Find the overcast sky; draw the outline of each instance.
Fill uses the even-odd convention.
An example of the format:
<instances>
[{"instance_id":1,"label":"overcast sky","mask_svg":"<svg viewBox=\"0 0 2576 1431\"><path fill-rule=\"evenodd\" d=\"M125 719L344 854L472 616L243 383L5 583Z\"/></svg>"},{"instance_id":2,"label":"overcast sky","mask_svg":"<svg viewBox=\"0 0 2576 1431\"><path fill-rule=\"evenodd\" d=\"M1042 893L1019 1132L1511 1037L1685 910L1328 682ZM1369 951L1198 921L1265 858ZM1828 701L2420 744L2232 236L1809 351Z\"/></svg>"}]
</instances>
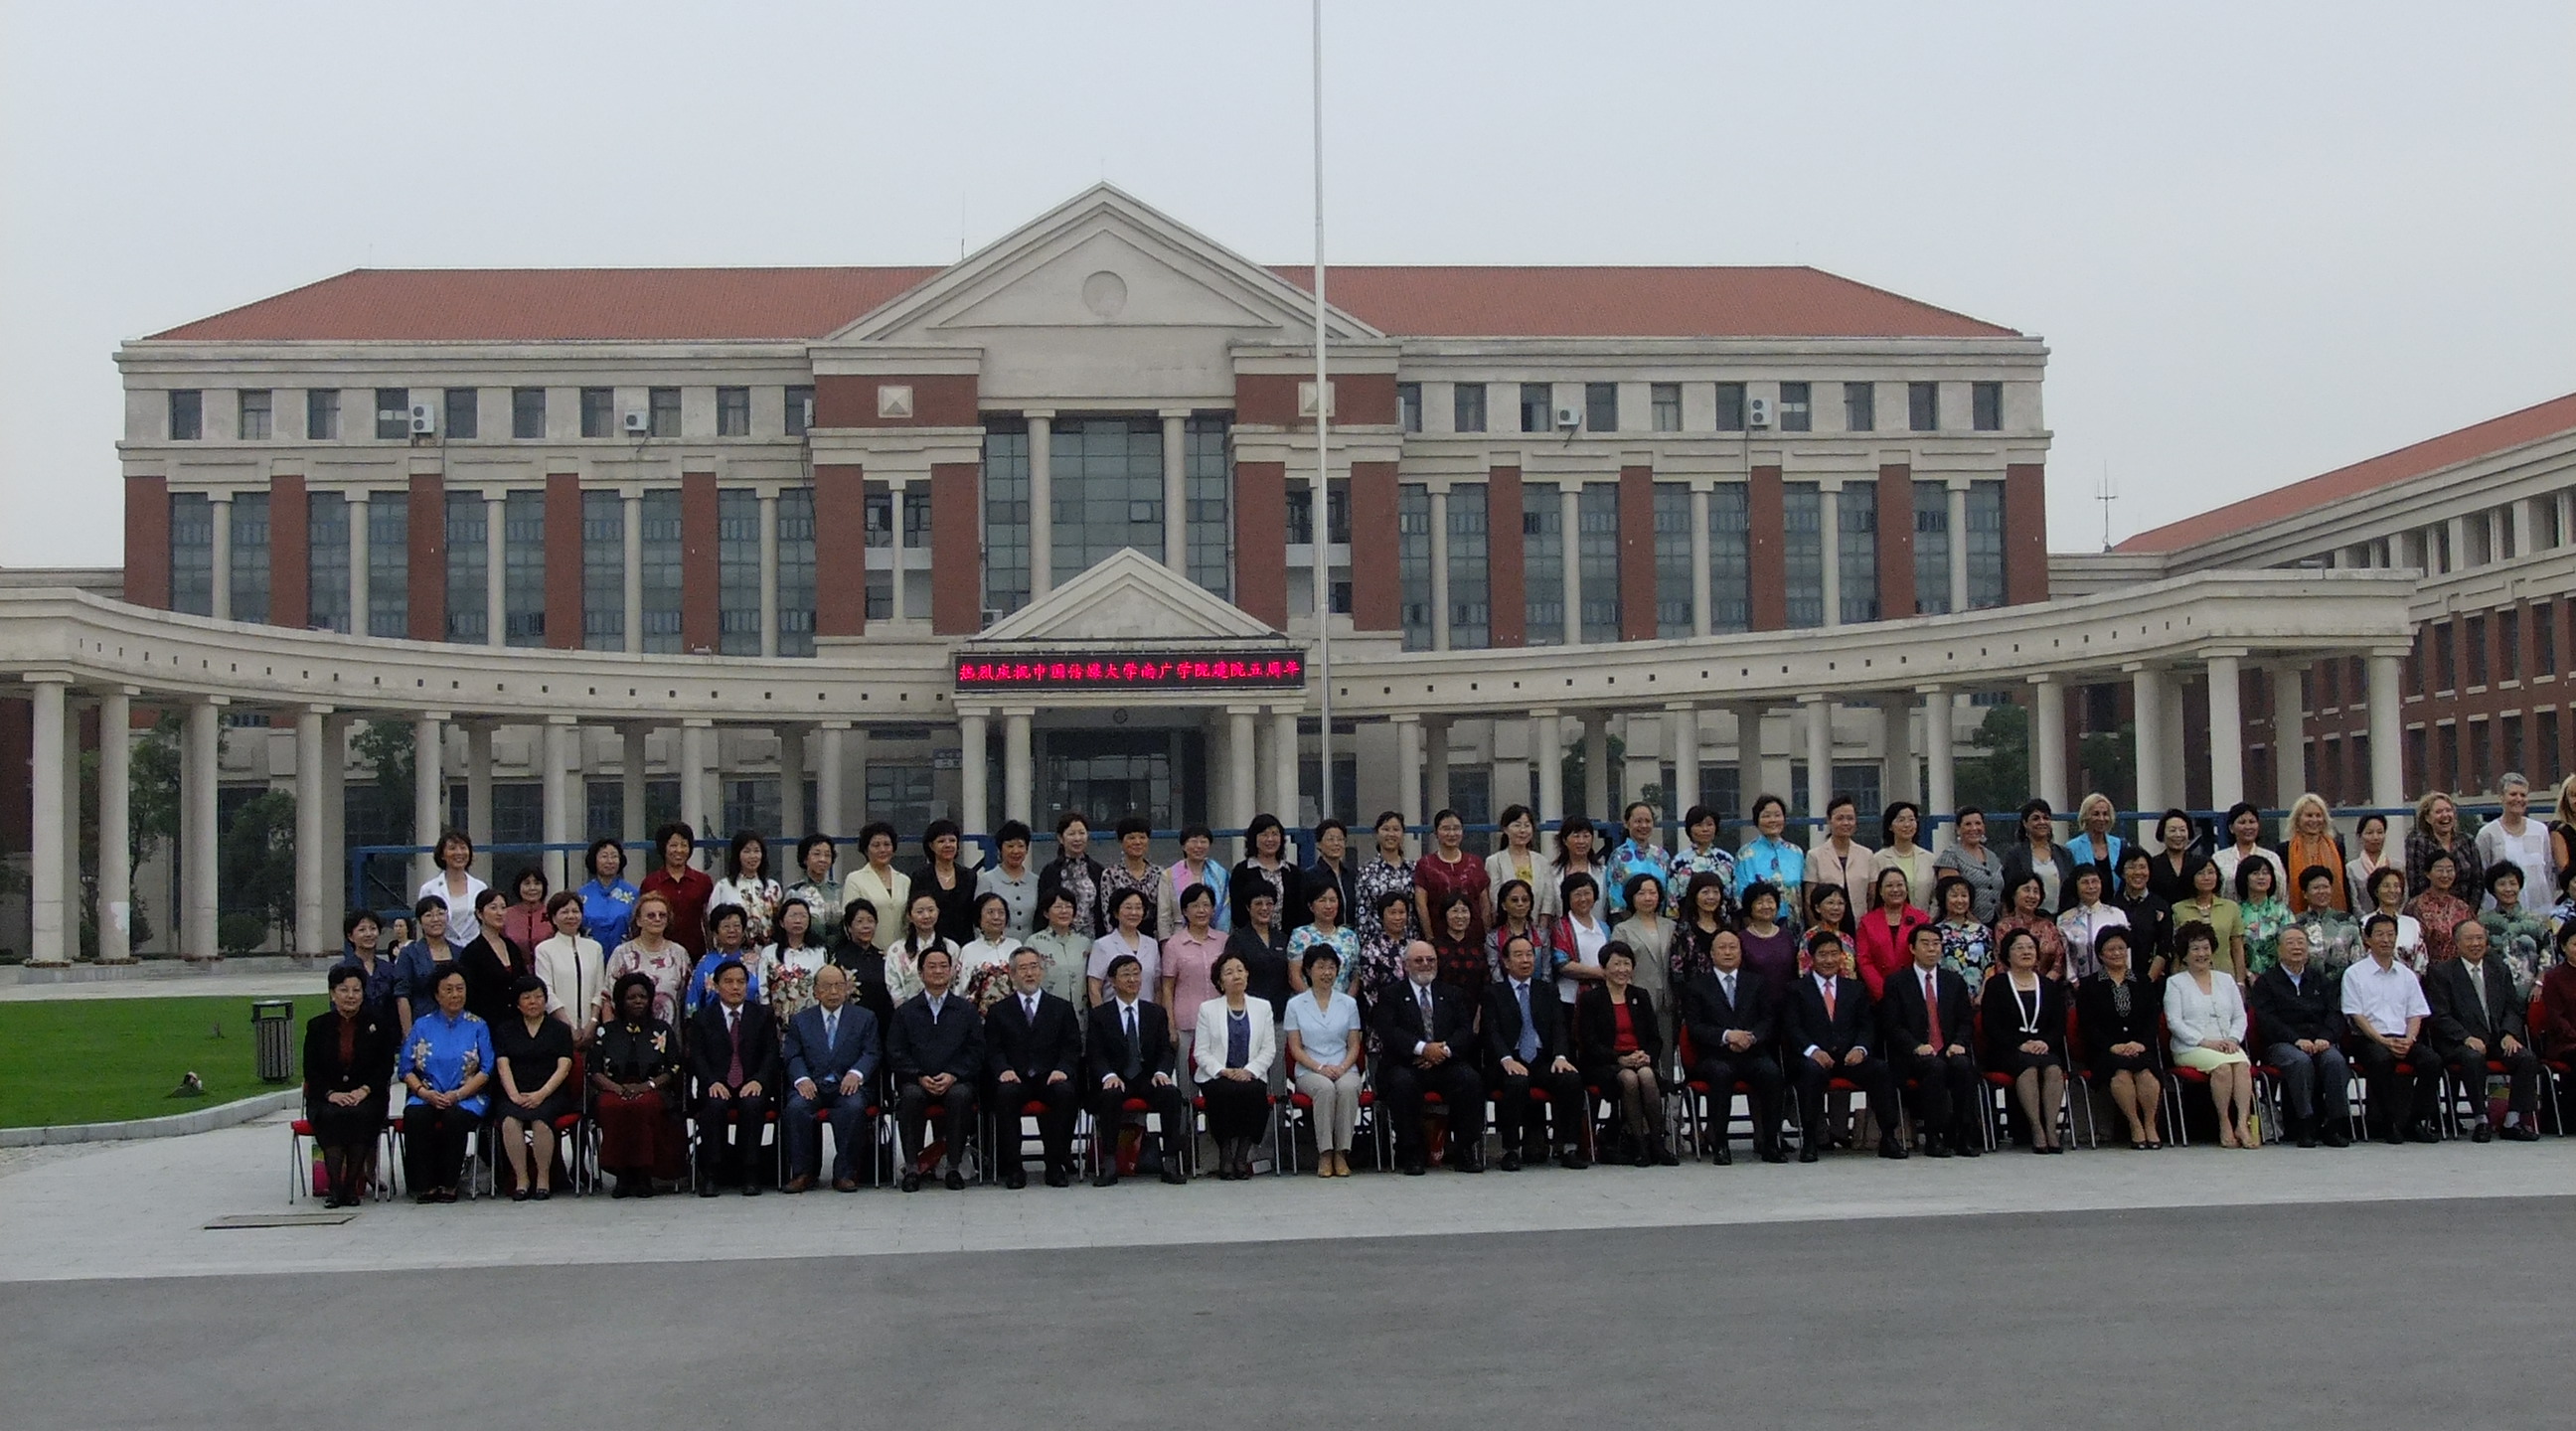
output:
<instances>
[{"instance_id":1,"label":"overcast sky","mask_svg":"<svg viewBox=\"0 0 2576 1431\"><path fill-rule=\"evenodd\" d=\"M2100 544L2099 475L2118 479L2117 536L2576 388L2576 5L2037 5L1328 3L1326 156L1331 257L1349 262L1807 263L2045 337L2053 547ZM922 5L0 4L0 494L0 563L107 564L120 560L118 342L357 266L908 264L953 260L1102 177L1262 262L1311 258L1307 10L1303 3Z\"/></svg>"}]
</instances>

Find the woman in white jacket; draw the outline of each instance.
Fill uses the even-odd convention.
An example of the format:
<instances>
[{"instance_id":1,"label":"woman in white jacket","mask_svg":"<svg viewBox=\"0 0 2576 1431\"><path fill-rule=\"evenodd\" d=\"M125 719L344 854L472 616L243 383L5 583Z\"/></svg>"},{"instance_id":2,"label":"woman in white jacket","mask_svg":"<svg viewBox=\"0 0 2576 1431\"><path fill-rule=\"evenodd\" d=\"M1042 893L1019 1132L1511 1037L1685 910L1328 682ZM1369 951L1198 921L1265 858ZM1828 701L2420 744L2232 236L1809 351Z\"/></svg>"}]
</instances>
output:
<instances>
[{"instance_id":1,"label":"woman in white jacket","mask_svg":"<svg viewBox=\"0 0 2576 1431\"><path fill-rule=\"evenodd\" d=\"M545 909L554 933L536 945L532 958L533 970L547 990L547 1012L570 1026L576 1046L585 1046L608 1011L605 999L605 957L600 944L582 933L585 916L583 899L577 891L561 891L550 898Z\"/></svg>"},{"instance_id":2,"label":"woman in white jacket","mask_svg":"<svg viewBox=\"0 0 2576 1431\"><path fill-rule=\"evenodd\" d=\"M2243 1043L2248 1030L2246 1006L2236 980L2213 974L2215 935L2208 925L2196 921L2183 925L2177 936L2183 947L2183 967L2165 984L2165 1015L2174 1064L2205 1073L2218 1118L2222 1147L2258 1147L2252 1123L2252 1067Z\"/></svg>"},{"instance_id":3,"label":"woman in white jacket","mask_svg":"<svg viewBox=\"0 0 2576 1431\"><path fill-rule=\"evenodd\" d=\"M1219 994L1198 1007L1192 1060L1210 1134L1217 1146L1217 1176L1222 1180L1242 1180L1251 1176L1251 1151L1263 1138L1270 1112L1269 1071L1277 1052L1273 1012L1266 1001L1248 996L1249 966L1239 953L1220 953L1211 970Z\"/></svg>"}]
</instances>

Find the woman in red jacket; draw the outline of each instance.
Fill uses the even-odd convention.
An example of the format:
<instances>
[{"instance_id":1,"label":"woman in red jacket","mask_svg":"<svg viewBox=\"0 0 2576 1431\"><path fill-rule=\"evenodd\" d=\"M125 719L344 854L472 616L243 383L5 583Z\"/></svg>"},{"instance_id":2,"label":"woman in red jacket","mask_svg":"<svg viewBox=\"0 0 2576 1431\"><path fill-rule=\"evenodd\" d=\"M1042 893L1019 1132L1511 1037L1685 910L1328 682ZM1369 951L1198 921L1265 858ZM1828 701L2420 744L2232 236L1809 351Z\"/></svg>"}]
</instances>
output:
<instances>
[{"instance_id":1,"label":"woman in red jacket","mask_svg":"<svg viewBox=\"0 0 2576 1431\"><path fill-rule=\"evenodd\" d=\"M1909 942L1913 931L1930 923L1927 915L1913 904L1908 876L1899 868L1883 869L1874 880L1874 907L1858 918L1856 936L1859 975L1874 1000L1882 998L1886 974L1902 970L1910 963Z\"/></svg>"}]
</instances>

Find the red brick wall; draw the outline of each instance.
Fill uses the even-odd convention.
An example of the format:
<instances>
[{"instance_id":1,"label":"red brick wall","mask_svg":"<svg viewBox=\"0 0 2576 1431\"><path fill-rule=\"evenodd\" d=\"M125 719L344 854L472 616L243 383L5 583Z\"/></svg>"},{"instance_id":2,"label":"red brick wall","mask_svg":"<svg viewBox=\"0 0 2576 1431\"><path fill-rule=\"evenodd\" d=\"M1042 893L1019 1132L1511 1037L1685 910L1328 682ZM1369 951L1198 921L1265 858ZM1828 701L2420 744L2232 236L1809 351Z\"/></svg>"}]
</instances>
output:
<instances>
[{"instance_id":1,"label":"red brick wall","mask_svg":"<svg viewBox=\"0 0 2576 1431\"><path fill-rule=\"evenodd\" d=\"M1620 469L1618 508L1620 564L1618 582L1621 606L1621 640L1652 640L1656 635L1656 561L1654 525L1654 475L1651 466L1625 466ZM1575 545L1569 533L1569 550Z\"/></svg>"},{"instance_id":2,"label":"red brick wall","mask_svg":"<svg viewBox=\"0 0 2576 1431\"><path fill-rule=\"evenodd\" d=\"M1236 420L1241 423L1290 428L1311 428L1311 420L1299 416L1299 384L1312 381L1310 374L1237 373ZM1398 420L1394 373L1334 373L1329 378L1335 394L1332 419L1336 425L1393 426Z\"/></svg>"},{"instance_id":3,"label":"red brick wall","mask_svg":"<svg viewBox=\"0 0 2576 1431\"><path fill-rule=\"evenodd\" d=\"M816 378L816 426L826 428L970 427L978 425L979 378L972 374L927 374L919 375L827 375ZM913 415L909 418L879 417L878 389L881 385L910 386L913 390Z\"/></svg>"},{"instance_id":4,"label":"red brick wall","mask_svg":"<svg viewBox=\"0 0 2576 1431\"><path fill-rule=\"evenodd\" d=\"M167 610L170 604L170 509L166 478L159 476L129 476L124 483L124 520L123 597L129 603Z\"/></svg>"},{"instance_id":5,"label":"red brick wall","mask_svg":"<svg viewBox=\"0 0 2576 1431\"><path fill-rule=\"evenodd\" d=\"M410 640L440 641L445 639L446 565L443 476L434 472L411 476L408 497L407 594L407 623Z\"/></svg>"},{"instance_id":6,"label":"red brick wall","mask_svg":"<svg viewBox=\"0 0 2576 1431\"><path fill-rule=\"evenodd\" d=\"M1401 629L1400 545L1397 464L1392 462L1356 462L1351 465L1351 555L1354 627L1359 630L1392 631Z\"/></svg>"},{"instance_id":7,"label":"red brick wall","mask_svg":"<svg viewBox=\"0 0 2576 1431\"><path fill-rule=\"evenodd\" d=\"M1524 494L1521 470L1516 467L1494 467L1488 476L1488 582L1490 613L1490 641L1494 647L1519 647L1526 644L1525 547L1523 529Z\"/></svg>"},{"instance_id":8,"label":"red brick wall","mask_svg":"<svg viewBox=\"0 0 2576 1431\"><path fill-rule=\"evenodd\" d=\"M933 565L932 622L935 634L969 636L981 628L981 569L979 467L974 463L934 463L931 482Z\"/></svg>"},{"instance_id":9,"label":"red brick wall","mask_svg":"<svg viewBox=\"0 0 2576 1431\"><path fill-rule=\"evenodd\" d=\"M713 652L720 642L720 591L718 551L719 499L714 472L684 472L682 478L681 513L682 530L683 650L690 652Z\"/></svg>"},{"instance_id":10,"label":"red brick wall","mask_svg":"<svg viewBox=\"0 0 2576 1431\"><path fill-rule=\"evenodd\" d=\"M2043 467L2039 464L2009 464L2006 469L2005 502L2005 548L2006 600L2009 605L2042 602L2048 600L2046 509Z\"/></svg>"},{"instance_id":11,"label":"red brick wall","mask_svg":"<svg viewBox=\"0 0 2576 1431\"><path fill-rule=\"evenodd\" d=\"M1284 463L1257 461L1236 463L1234 502L1235 572L1236 606L1276 629L1286 626L1286 475Z\"/></svg>"},{"instance_id":12,"label":"red brick wall","mask_svg":"<svg viewBox=\"0 0 2576 1431\"><path fill-rule=\"evenodd\" d=\"M864 520L864 469L856 464L817 464L814 468L816 560L816 620L818 636L855 636L865 634L867 577Z\"/></svg>"},{"instance_id":13,"label":"red brick wall","mask_svg":"<svg viewBox=\"0 0 2576 1431\"><path fill-rule=\"evenodd\" d=\"M1892 619L1915 616L1915 569L1912 473L1907 464L1882 464L1878 477L1877 571L1883 618Z\"/></svg>"},{"instance_id":14,"label":"red brick wall","mask_svg":"<svg viewBox=\"0 0 2576 1431\"><path fill-rule=\"evenodd\" d=\"M1783 539L1785 515L1781 469L1776 466L1756 466L1751 471L1748 495L1748 545L1750 628L1758 632L1787 628Z\"/></svg>"},{"instance_id":15,"label":"red brick wall","mask_svg":"<svg viewBox=\"0 0 2576 1431\"><path fill-rule=\"evenodd\" d=\"M270 624L299 629L309 625L309 505L305 478L298 473L273 476L270 488Z\"/></svg>"},{"instance_id":16,"label":"red brick wall","mask_svg":"<svg viewBox=\"0 0 2576 1431\"><path fill-rule=\"evenodd\" d=\"M544 519L544 585L546 645L557 649L578 649L583 645L584 547L582 536L582 491L578 473L549 473L546 480Z\"/></svg>"}]
</instances>

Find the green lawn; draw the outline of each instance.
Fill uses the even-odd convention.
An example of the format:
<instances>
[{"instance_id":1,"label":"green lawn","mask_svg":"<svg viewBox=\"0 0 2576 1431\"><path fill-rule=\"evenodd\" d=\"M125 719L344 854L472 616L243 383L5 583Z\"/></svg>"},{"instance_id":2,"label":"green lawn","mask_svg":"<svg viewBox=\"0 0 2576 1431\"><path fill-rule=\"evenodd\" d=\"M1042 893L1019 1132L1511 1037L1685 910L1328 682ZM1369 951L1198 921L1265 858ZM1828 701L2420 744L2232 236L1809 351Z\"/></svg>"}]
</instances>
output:
<instances>
[{"instance_id":1,"label":"green lawn","mask_svg":"<svg viewBox=\"0 0 2576 1431\"><path fill-rule=\"evenodd\" d=\"M36 1126L148 1118L202 1109L279 1088L257 1079L249 999L241 997L88 998L0 1004L0 1127ZM292 1049L300 1059L303 1021L327 1008L327 998L319 993L297 998ZM204 1098L168 1098L188 1070L198 1073L208 1090Z\"/></svg>"}]
</instances>

